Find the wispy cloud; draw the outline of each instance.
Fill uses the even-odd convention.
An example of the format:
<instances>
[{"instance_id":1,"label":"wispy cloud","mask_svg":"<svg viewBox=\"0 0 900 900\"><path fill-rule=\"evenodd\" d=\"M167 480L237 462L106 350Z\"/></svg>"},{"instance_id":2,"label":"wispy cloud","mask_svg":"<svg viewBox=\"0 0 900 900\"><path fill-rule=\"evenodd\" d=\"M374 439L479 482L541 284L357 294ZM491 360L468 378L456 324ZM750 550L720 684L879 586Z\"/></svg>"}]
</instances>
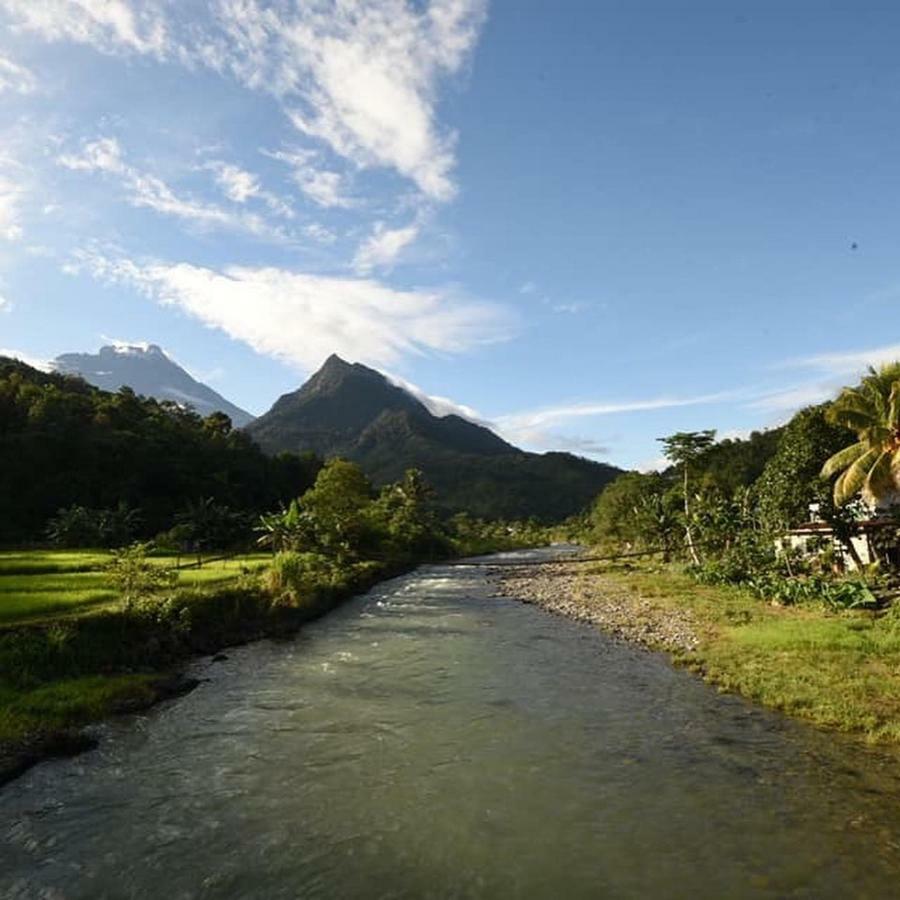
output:
<instances>
[{"instance_id":1,"label":"wispy cloud","mask_svg":"<svg viewBox=\"0 0 900 900\"><path fill-rule=\"evenodd\" d=\"M156 4L144 4L142 9L124 0L0 0L0 8L13 17L17 28L35 33L49 41L67 40L87 44L104 53L133 52L164 58L170 54L172 47L163 14Z\"/></svg>"},{"instance_id":2,"label":"wispy cloud","mask_svg":"<svg viewBox=\"0 0 900 900\"><path fill-rule=\"evenodd\" d=\"M29 69L7 58L0 56L0 93L9 92L23 95L32 93L37 88L37 78Z\"/></svg>"},{"instance_id":3,"label":"wispy cloud","mask_svg":"<svg viewBox=\"0 0 900 900\"><path fill-rule=\"evenodd\" d=\"M588 402L547 407L503 416L496 420L501 427L508 429L539 428L573 419L594 417L610 415L716 403L732 398L734 395L731 391L687 397L670 397L666 396L644 400L634 400L611 402Z\"/></svg>"},{"instance_id":4,"label":"wispy cloud","mask_svg":"<svg viewBox=\"0 0 900 900\"><path fill-rule=\"evenodd\" d=\"M394 384L402 388L417 399L434 415L440 417L455 415L486 427L493 427L492 424L471 407L442 396L429 394L416 385L394 374L385 372L385 376Z\"/></svg>"},{"instance_id":5,"label":"wispy cloud","mask_svg":"<svg viewBox=\"0 0 900 900\"><path fill-rule=\"evenodd\" d=\"M0 357L5 357L19 360L41 371L51 371L52 367L49 361L32 355L22 351L14 349L0 348Z\"/></svg>"},{"instance_id":6,"label":"wispy cloud","mask_svg":"<svg viewBox=\"0 0 900 900\"><path fill-rule=\"evenodd\" d=\"M802 382L763 393L747 402L747 407L773 413L789 413L809 405L818 404L834 398L845 383L859 378L868 367L900 360L900 344L894 343L862 350L843 351L818 354L790 359L778 364L775 368L783 370L791 369L804 370L811 376Z\"/></svg>"},{"instance_id":7,"label":"wispy cloud","mask_svg":"<svg viewBox=\"0 0 900 900\"><path fill-rule=\"evenodd\" d=\"M783 367L812 369L838 376L857 374L862 372L869 366L875 366L900 360L900 342L867 349L819 354L790 360L782 364Z\"/></svg>"},{"instance_id":8,"label":"wispy cloud","mask_svg":"<svg viewBox=\"0 0 900 900\"><path fill-rule=\"evenodd\" d=\"M69 267L70 272L86 270L97 278L131 284L160 303L174 306L266 355L283 360L307 371L315 368L332 352L375 365L392 365L405 357L430 352L454 353L507 338L511 330L510 316L500 307L458 298L441 291L395 290L374 280L327 277L271 267L229 267L219 270L187 264L154 263L140 264L128 259L107 257L94 253L80 253Z\"/></svg>"},{"instance_id":9,"label":"wispy cloud","mask_svg":"<svg viewBox=\"0 0 900 900\"><path fill-rule=\"evenodd\" d=\"M294 217L293 209L284 199L262 187L257 175L230 163L219 160L210 160L202 167L212 172L218 185L227 199L239 204L245 204L252 199L262 201L274 214L290 219Z\"/></svg>"},{"instance_id":10,"label":"wispy cloud","mask_svg":"<svg viewBox=\"0 0 900 900\"><path fill-rule=\"evenodd\" d=\"M126 189L128 202L135 207L149 208L158 213L188 221L198 226L223 228L242 231L261 237L287 239L284 232L266 222L260 215L244 210L231 210L190 197L178 195L165 181L155 175L142 171L125 161L121 147L115 138L104 137L83 143L79 153L64 153L57 157L57 164L69 170L100 173L117 178Z\"/></svg>"},{"instance_id":11,"label":"wispy cloud","mask_svg":"<svg viewBox=\"0 0 900 900\"><path fill-rule=\"evenodd\" d=\"M834 397L837 391L837 383L832 380L827 381L818 381L795 385L765 393L747 403L746 407L770 413L789 413L810 405L816 405Z\"/></svg>"},{"instance_id":12,"label":"wispy cloud","mask_svg":"<svg viewBox=\"0 0 900 900\"><path fill-rule=\"evenodd\" d=\"M588 402L545 407L534 410L502 415L492 421L497 431L512 443L532 449L543 449L569 450L579 453L593 455L604 455L608 449L604 443L593 438L563 433L556 427L572 420L716 403L736 397L734 391L686 397L673 397L667 396L642 400L632 400L609 402Z\"/></svg>"},{"instance_id":13,"label":"wispy cloud","mask_svg":"<svg viewBox=\"0 0 900 900\"><path fill-rule=\"evenodd\" d=\"M361 274L366 274L377 268L390 268L404 249L414 241L419 234L420 227L417 222L405 227L393 229L387 227L385 223L380 221L375 223L372 233L364 240L358 249L353 262L354 269Z\"/></svg>"},{"instance_id":14,"label":"wispy cloud","mask_svg":"<svg viewBox=\"0 0 900 900\"><path fill-rule=\"evenodd\" d=\"M14 179L9 175L5 175L0 166L0 240L17 241L23 236L23 228L21 222L21 207L24 197L24 190L20 181Z\"/></svg>"},{"instance_id":15,"label":"wispy cloud","mask_svg":"<svg viewBox=\"0 0 900 900\"><path fill-rule=\"evenodd\" d=\"M442 79L459 71L470 56L485 16L486 0L435 0L414 4L401 0L343 0L273 4L256 0L223 0L210 7L204 4L169 14L161 3L131 3L126 0L0 0L0 7L11 19L14 27L53 41L71 41L89 45L104 53L135 53L229 74L248 87L275 95L297 130L359 167L386 167L413 181L425 196L438 202L453 198L454 135L437 126L437 88Z\"/></svg>"},{"instance_id":16,"label":"wispy cloud","mask_svg":"<svg viewBox=\"0 0 900 900\"><path fill-rule=\"evenodd\" d=\"M348 194L347 179L340 173L323 167L317 162L318 154L313 151L297 148L287 150L263 151L265 155L287 164L291 169L291 177L298 188L317 205L326 208L339 208L348 209L357 205L356 201Z\"/></svg>"}]
</instances>

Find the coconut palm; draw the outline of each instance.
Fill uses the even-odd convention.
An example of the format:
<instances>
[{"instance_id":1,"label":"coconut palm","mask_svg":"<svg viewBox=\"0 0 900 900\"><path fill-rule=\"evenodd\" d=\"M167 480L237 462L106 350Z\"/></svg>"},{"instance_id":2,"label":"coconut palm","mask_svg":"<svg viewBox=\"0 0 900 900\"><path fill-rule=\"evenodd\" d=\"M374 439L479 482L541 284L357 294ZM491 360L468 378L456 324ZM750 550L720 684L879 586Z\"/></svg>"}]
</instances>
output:
<instances>
[{"instance_id":1,"label":"coconut palm","mask_svg":"<svg viewBox=\"0 0 900 900\"><path fill-rule=\"evenodd\" d=\"M843 389L828 411L827 418L834 423L857 432L857 442L834 454L823 466L822 477L829 478L839 473L834 485L834 498L837 505L844 505L858 493L867 501L875 505L883 504L885 500L893 499L900 485L900 362L892 362L877 370L871 367L859 386Z\"/></svg>"}]
</instances>

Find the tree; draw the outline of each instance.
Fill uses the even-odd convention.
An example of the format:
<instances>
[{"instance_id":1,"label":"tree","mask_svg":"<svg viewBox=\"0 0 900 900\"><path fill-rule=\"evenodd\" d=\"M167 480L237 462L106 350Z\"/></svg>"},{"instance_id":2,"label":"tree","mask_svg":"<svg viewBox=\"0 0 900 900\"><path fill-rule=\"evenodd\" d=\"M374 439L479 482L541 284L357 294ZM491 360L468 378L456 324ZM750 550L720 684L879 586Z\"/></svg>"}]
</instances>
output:
<instances>
[{"instance_id":1,"label":"tree","mask_svg":"<svg viewBox=\"0 0 900 900\"><path fill-rule=\"evenodd\" d=\"M827 414L828 406L824 404L805 408L796 413L782 431L775 454L767 464L757 484L760 515L764 529L771 534L781 533L809 519L809 506L817 503L821 517L829 521L833 506L832 492L828 482L821 476L822 462L846 446L847 430L831 423Z\"/></svg>"},{"instance_id":2,"label":"tree","mask_svg":"<svg viewBox=\"0 0 900 900\"><path fill-rule=\"evenodd\" d=\"M442 548L439 537L437 518L433 508L434 491L425 480L421 471L417 469L407 469L401 481L385 486L371 509L371 518L376 529L383 529L396 549L402 553L432 553Z\"/></svg>"},{"instance_id":3,"label":"tree","mask_svg":"<svg viewBox=\"0 0 900 900\"><path fill-rule=\"evenodd\" d=\"M309 516L316 540L323 552L334 555L340 560L357 556L364 540L367 525L365 513L372 501L372 487L359 466L344 459L332 459L326 463L317 476L314 486L301 497L300 505Z\"/></svg>"},{"instance_id":4,"label":"tree","mask_svg":"<svg viewBox=\"0 0 900 900\"><path fill-rule=\"evenodd\" d=\"M715 430L704 430L696 432L680 432L658 439L664 446L664 453L667 458L682 470L684 501L685 535L686 541L693 564L699 565L700 561L695 545L691 526L690 497L689 479L691 467L702 453L712 447L715 442Z\"/></svg>"},{"instance_id":5,"label":"tree","mask_svg":"<svg viewBox=\"0 0 900 900\"><path fill-rule=\"evenodd\" d=\"M834 485L834 501L837 506L844 505L860 492L866 501L874 505L895 498L900 484L900 362L892 362L877 370L870 366L868 373L857 387L845 387L831 406L828 415L830 421L856 432L858 441L832 455L822 467L822 477L829 478L838 475Z\"/></svg>"},{"instance_id":6,"label":"tree","mask_svg":"<svg viewBox=\"0 0 900 900\"><path fill-rule=\"evenodd\" d=\"M611 540L619 543L640 544L647 546L657 546L657 538L665 548L670 537L669 528L671 521L671 504L665 500L669 485L668 481L658 473L627 472L620 476L602 491L594 503L590 516L594 533L600 541ZM666 533L665 539L659 529L661 522Z\"/></svg>"}]
</instances>

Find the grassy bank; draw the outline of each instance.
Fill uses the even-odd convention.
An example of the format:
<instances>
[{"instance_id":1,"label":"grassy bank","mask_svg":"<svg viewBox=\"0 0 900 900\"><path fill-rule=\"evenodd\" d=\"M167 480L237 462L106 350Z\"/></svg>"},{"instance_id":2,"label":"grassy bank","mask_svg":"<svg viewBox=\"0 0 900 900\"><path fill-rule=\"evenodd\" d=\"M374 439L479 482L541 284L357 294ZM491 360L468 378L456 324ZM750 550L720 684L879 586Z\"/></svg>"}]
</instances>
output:
<instances>
[{"instance_id":1,"label":"grassy bank","mask_svg":"<svg viewBox=\"0 0 900 900\"><path fill-rule=\"evenodd\" d=\"M654 629L647 628L648 644L669 651L676 661L696 671L721 688L818 725L858 734L873 742L900 743L900 616L892 611L876 614L862 610L835 612L814 604L784 607L761 601L744 588L700 585L677 566L643 563L586 565L575 586L579 604L588 609L602 606L611 594L630 602L636 616L660 622L684 620L693 633L693 641L667 646L666 640L653 640Z\"/></svg>"},{"instance_id":2,"label":"grassy bank","mask_svg":"<svg viewBox=\"0 0 900 900\"><path fill-rule=\"evenodd\" d=\"M305 581L300 592L273 592L255 564L214 564L180 573L177 591L165 602L128 610L100 579L95 589L106 592L100 598L80 589L80 575L100 576L101 555L58 554L32 557L33 572L22 573L24 560L6 564L7 585L34 578L35 590L17 595L12 588L6 592L13 598L0 625L0 784L42 757L84 748L80 727L113 713L137 710L192 686L176 676L180 667L189 657L267 636L286 635L355 594L410 567L411 563L359 562ZM49 605L43 597L58 590L64 597ZM65 603L67 587L76 599Z\"/></svg>"}]
</instances>

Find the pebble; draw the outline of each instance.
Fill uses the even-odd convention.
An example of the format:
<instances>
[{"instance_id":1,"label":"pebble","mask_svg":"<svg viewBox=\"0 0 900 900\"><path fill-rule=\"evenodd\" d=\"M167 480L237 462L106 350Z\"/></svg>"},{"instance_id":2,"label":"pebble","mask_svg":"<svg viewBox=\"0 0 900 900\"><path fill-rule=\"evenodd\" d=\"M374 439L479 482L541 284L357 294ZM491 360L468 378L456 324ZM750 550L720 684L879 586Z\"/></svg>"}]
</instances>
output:
<instances>
[{"instance_id":1,"label":"pebble","mask_svg":"<svg viewBox=\"0 0 900 900\"><path fill-rule=\"evenodd\" d=\"M696 650L700 638L689 610L662 608L650 600L601 575L580 573L570 564L547 563L524 568L512 567L500 570L494 577L499 595L537 605L553 613L596 625L602 630L624 640L657 650L684 653Z\"/></svg>"}]
</instances>

